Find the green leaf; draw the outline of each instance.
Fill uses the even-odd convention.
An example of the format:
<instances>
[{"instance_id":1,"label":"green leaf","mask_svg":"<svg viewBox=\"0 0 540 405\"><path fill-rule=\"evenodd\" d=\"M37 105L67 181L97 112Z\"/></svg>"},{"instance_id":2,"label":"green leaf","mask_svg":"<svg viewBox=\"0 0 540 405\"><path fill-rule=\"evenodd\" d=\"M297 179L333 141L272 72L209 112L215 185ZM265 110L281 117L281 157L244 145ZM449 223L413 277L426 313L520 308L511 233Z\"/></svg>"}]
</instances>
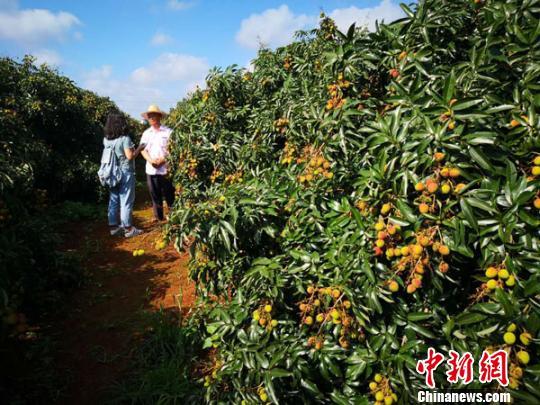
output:
<instances>
[{"instance_id":1,"label":"green leaf","mask_svg":"<svg viewBox=\"0 0 540 405\"><path fill-rule=\"evenodd\" d=\"M432 317L433 315L432 313L418 312L412 312L407 315L407 319L410 321L419 321L428 319Z\"/></svg>"},{"instance_id":2,"label":"green leaf","mask_svg":"<svg viewBox=\"0 0 540 405\"><path fill-rule=\"evenodd\" d=\"M471 208L466 199L461 199L460 201L460 205L462 209L462 211L467 221L470 225L470 226L476 230L478 230L478 223Z\"/></svg>"},{"instance_id":3,"label":"green leaf","mask_svg":"<svg viewBox=\"0 0 540 405\"><path fill-rule=\"evenodd\" d=\"M457 102L452 106L452 110L457 111L465 110L466 109L479 104L483 102L485 100L481 99L463 99L465 100L460 100Z\"/></svg>"},{"instance_id":4,"label":"green leaf","mask_svg":"<svg viewBox=\"0 0 540 405\"><path fill-rule=\"evenodd\" d=\"M499 212L495 208L491 206L487 203L479 199L471 197L467 198L466 199L467 203L474 207L481 209L491 214L496 214Z\"/></svg>"},{"instance_id":5,"label":"green leaf","mask_svg":"<svg viewBox=\"0 0 540 405\"><path fill-rule=\"evenodd\" d=\"M456 79L454 69L452 69L447 77L445 81L443 92L443 98L446 103L449 103L453 96L456 82Z\"/></svg>"},{"instance_id":6,"label":"green leaf","mask_svg":"<svg viewBox=\"0 0 540 405\"><path fill-rule=\"evenodd\" d=\"M293 376L293 373L289 371L279 368L273 368L267 372L268 375L273 378L278 378L289 377Z\"/></svg>"},{"instance_id":7,"label":"green leaf","mask_svg":"<svg viewBox=\"0 0 540 405\"><path fill-rule=\"evenodd\" d=\"M413 330L417 333L423 336L428 338L435 339L436 337L433 332L426 328L416 324L412 322L407 323L407 327Z\"/></svg>"},{"instance_id":8,"label":"green leaf","mask_svg":"<svg viewBox=\"0 0 540 405\"><path fill-rule=\"evenodd\" d=\"M400 218L397 218L393 216L389 216L388 219L391 222L397 225L403 226L407 226L411 224L410 223Z\"/></svg>"},{"instance_id":9,"label":"green leaf","mask_svg":"<svg viewBox=\"0 0 540 405\"><path fill-rule=\"evenodd\" d=\"M478 150L472 147L469 147L469 153L470 157L484 169L488 171L494 172L495 170L491 164L489 162L488 158L482 153Z\"/></svg>"},{"instance_id":10,"label":"green leaf","mask_svg":"<svg viewBox=\"0 0 540 405\"><path fill-rule=\"evenodd\" d=\"M487 315L471 312L466 312L461 314L454 318L456 324L463 326L463 325L467 325L476 323L481 322L487 319Z\"/></svg>"},{"instance_id":11,"label":"green leaf","mask_svg":"<svg viewBox=\"0 0 540 405\"><path fill-rule=\"evenodd\" d=\"M501 304L507 317L512 318L515 314L515 312L514 307L509 299L507 294L504 290L500 288L496 288L495 291L495 296L497 299Z\"/></svg>"},{"instance_id":12,"label":"green leaf","mask_svg":"<svg viewBox=\"0 0 540 405\"><path fill-rule=\"evenodd\" d=\"M300 383L301 386L309 392L316 397L321 397L322 395L320 391L316 385L311 381L304 378L301 378Z\"/></svg>"},{"instance_id":13,"label":"green leaf","mask_svg":"<svg viewBox=\"0 0 540 405\"><path fill-rule=\"evenodd\" d=\"M399 210L403 216L408 222L413 223L416 221L416 217L413 212L412 210L404 200L400 199L396 201L396 205Z\"/></svg>"}]
</instances>

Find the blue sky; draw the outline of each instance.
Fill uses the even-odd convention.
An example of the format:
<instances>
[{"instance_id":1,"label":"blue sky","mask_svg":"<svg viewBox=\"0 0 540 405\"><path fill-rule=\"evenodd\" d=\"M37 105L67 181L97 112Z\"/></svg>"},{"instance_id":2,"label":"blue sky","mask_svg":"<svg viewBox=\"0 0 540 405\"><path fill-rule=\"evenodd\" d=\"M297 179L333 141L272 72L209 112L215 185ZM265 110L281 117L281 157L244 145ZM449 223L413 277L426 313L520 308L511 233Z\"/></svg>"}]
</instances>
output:
<instances>
[{"instance_id":1,"label":"blue sky","mask_svg":"<svg viewBox=\"0 0 540 405\"><path fill-rule=\"evenodd\" d=\"M255 56L260 43L273 47L289 43L295 30L315 27L321 9L335 19L340 28L345 29L353 22L373 28L374 21L384 19L387 23L403 15L397 0L296 0L292 1L254 0L95 0L91 1L55 0L44 1L30 0L0 0L0 55L20 58L26 54L34 54L40 62L45 62L56 67L80 86L110 97L125 111L136 117L151 103L158 103L163 110L171 107L197 85L203 85L209 67L236 64L246 67Z\"/></svg>"}]
</instances>

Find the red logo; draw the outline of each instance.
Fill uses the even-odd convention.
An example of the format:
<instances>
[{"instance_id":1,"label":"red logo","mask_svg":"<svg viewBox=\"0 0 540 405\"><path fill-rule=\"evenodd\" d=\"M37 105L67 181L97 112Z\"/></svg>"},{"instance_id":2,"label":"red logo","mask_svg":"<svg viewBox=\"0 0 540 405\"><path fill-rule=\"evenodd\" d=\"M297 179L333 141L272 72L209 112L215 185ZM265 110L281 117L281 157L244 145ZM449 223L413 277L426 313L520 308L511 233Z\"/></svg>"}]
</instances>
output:
<instances>
[{"instance_id":1,"label":"red logo","mask_svg":"<svg viewBox=\"0 0 540 405\"><path fill-rule=\"evenodd\" d=\"M447 360L447 364L449 365L450 369L446 373L447 377L447 381L453 384L459 382L459 380L462 380L464 384L468 384L473 381L473 365L474 361L473 357L471 353L467 352L462 356L460 357L459 353L455 352L454 350L450 350L449 354L451 358Z\"/></svg>"},{"instance_id":2,"label":"red logo","mask_svg":"<svg viewBox=\"0 0 540 405\"><path fill-rule=\"evenodd\" d=\"M491 354L487 351L483 351L482 356L479 362L479 381L482 383L489 383L495 380L502 386L507 386L509 382L508 377L508 353L501 349ZM450 357L446 362L448 366L448 370L446 373L447 381L452 384L459 383L460 379L464 384L468 384L473 381L474 374L473 369L474 359L471 353L467 352L461 357L455 350L449 350ZM419 374L424 375L428 387L435 388L434 373L438 366L443 362L445 358L443 354L439 353L430 347L428 351L426 359L417 361L416 370Z\"/></svg>"},{"instance_id":3,"label":"red logo","mask_svg":"<svg viewBox=\"0 0 540 405\"><path fill-rule=\"evenodd\" d=\"M483 351L482 356L479 362L479 368L480 372L479 381L483 383L488 383L494 380L498 381L501 386L508 386L508 353L503 350L499 350L491 354L487 351Z\"/></svg>"},{"instance_id":4,"label":"red logo","mask_svg":"<svg viewBox=\"0 0 540 405\"><path fill-rule=\"evenodd\" d=\"M424 360L418 361L416 367L416 371L420 374L426 374L426 381L427 385L431 388L435 388L433 373L437 368L444 360L444 356L436 351L430 347L428 350L428 357Z\"/></svg>"}]
</instances>

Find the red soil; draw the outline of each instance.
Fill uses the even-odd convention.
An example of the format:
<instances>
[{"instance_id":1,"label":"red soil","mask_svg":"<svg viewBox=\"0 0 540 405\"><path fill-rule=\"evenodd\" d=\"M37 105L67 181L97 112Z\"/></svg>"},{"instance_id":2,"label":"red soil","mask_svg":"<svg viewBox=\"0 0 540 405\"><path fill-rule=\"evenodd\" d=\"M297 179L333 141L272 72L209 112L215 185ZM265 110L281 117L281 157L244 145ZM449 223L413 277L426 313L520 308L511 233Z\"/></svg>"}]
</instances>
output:
<instances>
[{"instance_id":1,"label":"red soil","mask_svg":"<svg viewBox=\"0 0 540 405\"><path fill-rule=\"evenodd\" d=\"M195 285L188 279L187 262L187 253L180 255L171 245L161 250L156 249L155 242L160 239L161 231L159 226L151 224L152 209L146 202L134 210L134 223L144 230L143 234L134 238L112 237L105 219L97 221L70 225L66 231L65 250L76 250L89 260L84 265L91 271L90 283L79 291L69 309L69 314L58 322L58 337L60 348L58 366L67 376L65 395L61 403L70 404L93 404L102 402L104 391L108 389L111 383L125 373L133 350L146 327L143 312L154 312L162 308L168 312L177 313L187 311L195 301ZM145 253L135 258L132 253L137 249L144 249Z\"/></svg>"}]
</instances>

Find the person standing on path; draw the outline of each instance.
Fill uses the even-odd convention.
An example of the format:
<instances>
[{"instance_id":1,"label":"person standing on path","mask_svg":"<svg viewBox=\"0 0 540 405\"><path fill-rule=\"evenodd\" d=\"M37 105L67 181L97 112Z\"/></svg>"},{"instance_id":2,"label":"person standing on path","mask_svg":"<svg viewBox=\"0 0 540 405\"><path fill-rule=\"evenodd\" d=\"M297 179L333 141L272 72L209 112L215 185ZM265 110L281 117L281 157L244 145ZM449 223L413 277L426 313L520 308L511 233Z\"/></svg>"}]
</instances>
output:
<instances>
[{"instance_id":1,"label":"person standing on path","mask_svg":"<svg viewBox=\"0 0 540 405\"><path fill-rule=\"evenodd\" d=\"M172 183L167 176L168 169L166 159L169 153L168 146L171 130L165 126L161 125L161 121L166 114L156 105L150 105L147 110L140 115L149 122L150 126L143 134L140 142L147 145L142 151L142 155L146 160L146 167L147 183L153 206L154 221L164 221L163 204L165 198L169 211L174 203L175 192Z\"/></svg>"},{"instance_id":2,"label":"person standing on path","mask_svg":"<svg viewBox=\"0 0 540 405\"><path fill-rule=\"evenodd\" d=\"M108 221L110 228L110 234L115 235L124 234L125 237L131 237L139 235L143 232L132 225L132 215L135 197L135 166L134 162L144 145L140 145L136 150L131 139L126 133L127 127L126 119L120 114L111 114L108 115L104 131L105 136L103 142L105 148L110 147L118 160L118 165L121 175L120 181L115 186L110 188L110 195L108 209Z\"/></svg>"}]
</instances>

